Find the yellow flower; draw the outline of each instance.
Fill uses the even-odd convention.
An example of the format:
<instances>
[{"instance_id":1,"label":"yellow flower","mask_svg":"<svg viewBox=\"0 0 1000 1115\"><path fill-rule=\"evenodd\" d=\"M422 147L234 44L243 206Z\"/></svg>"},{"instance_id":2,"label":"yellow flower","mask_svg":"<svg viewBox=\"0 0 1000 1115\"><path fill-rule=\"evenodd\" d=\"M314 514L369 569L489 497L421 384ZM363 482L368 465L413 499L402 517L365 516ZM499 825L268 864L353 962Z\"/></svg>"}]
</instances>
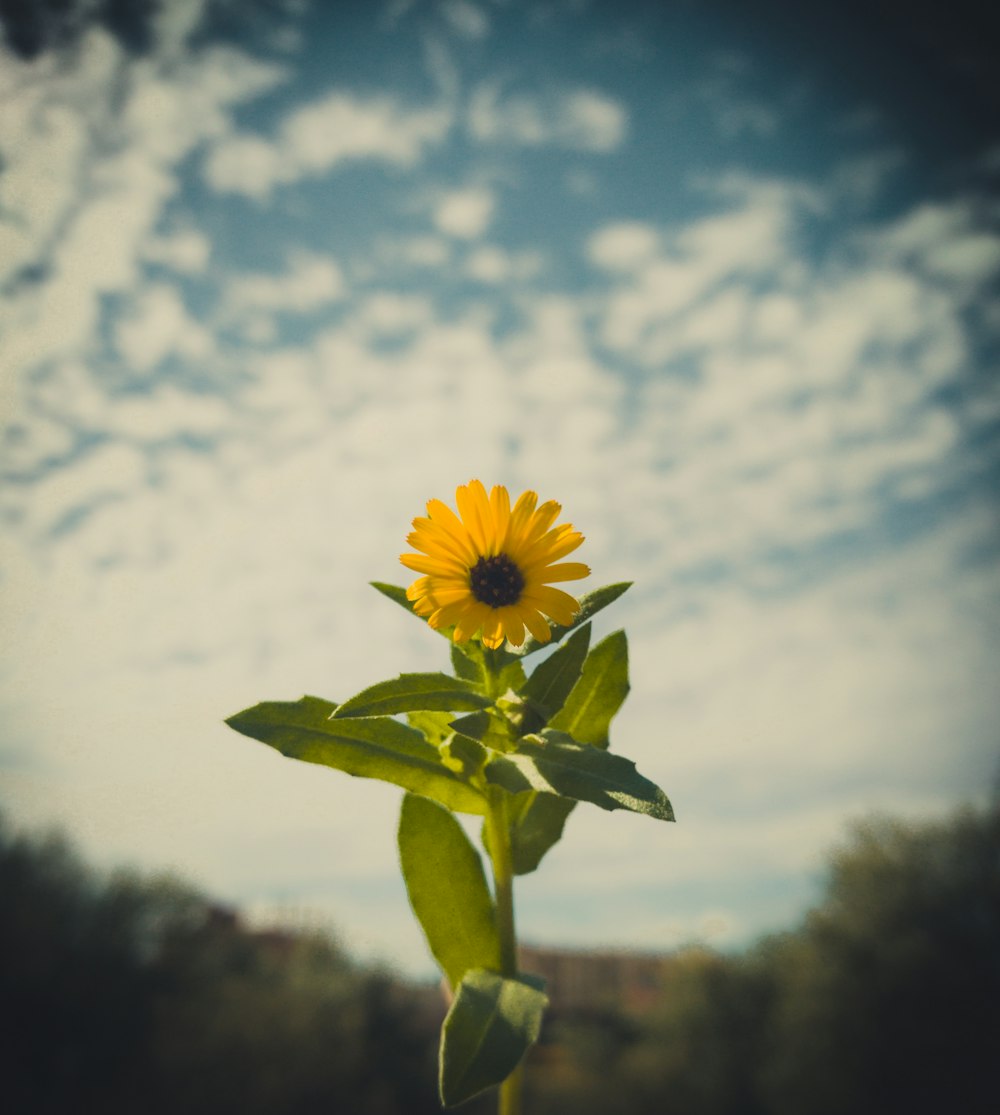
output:
<instances>
[{"instance_id":1,"label":"yellow flower","mask_svg":"<svg viewBox=\"0 0 1000 1115\"><path fill-rule=\"evenodd\" d=\"M562 506L553 500L538 506L536 492L524 491L512 509L507 488L495 485L489 494L478 479L456 489L457 515L441 500L429 500L426 517L415 518L407 542L420 552L400 556L403 565L423 575L406 590L417 614L426 618L432 629L454 626L453 640L464 643L480 631L483 644L493 649L502 645L505 637L516 647L524 642L526 628L536 640L547 643L552 635L545 614L560 625L568 625L580 609L576 599L550 584L587 577L591 569L578 561L554 564L578 547L584 538L567 523L550 529Z\"/></svg>"}]
</instances>

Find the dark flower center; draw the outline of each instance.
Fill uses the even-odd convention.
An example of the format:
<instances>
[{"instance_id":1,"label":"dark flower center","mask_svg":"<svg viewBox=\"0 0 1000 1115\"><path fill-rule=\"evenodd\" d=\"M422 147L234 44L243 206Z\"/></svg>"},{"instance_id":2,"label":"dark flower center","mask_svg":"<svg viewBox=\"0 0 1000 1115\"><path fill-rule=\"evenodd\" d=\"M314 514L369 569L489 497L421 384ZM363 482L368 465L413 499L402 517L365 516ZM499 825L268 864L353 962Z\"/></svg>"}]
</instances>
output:
<instances>
[{"instance_id":1,"label":"dark flower center","mask_svg":"<svg viewBox=\"0 0 1000 1115\"><path fill-rule=\"evenodd\" d=\"M494 608L515 604L519 601L524 587L524 578L518 566L504 553L489 557L480 557L476 564L470 571L470 589L477 600Z\"/></svg>"}]
</instances>

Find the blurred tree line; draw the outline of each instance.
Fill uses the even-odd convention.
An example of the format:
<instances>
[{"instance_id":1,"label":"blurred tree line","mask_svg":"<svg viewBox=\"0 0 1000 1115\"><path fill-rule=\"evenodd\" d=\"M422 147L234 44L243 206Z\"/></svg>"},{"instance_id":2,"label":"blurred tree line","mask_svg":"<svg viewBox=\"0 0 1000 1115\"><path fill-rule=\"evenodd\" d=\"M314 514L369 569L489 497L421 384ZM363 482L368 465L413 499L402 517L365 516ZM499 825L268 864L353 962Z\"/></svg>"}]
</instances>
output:
<instances>
[{"instance_id":1,"label":"blurred tree line","mask_svg":"<svg viewBox=\"0 0 1000 1115\"><path fill-rule=\"evenodd\" d=\"M554 1018L530 1059L525 1109L533 1115L619 1111L640 1115L863 1115L867 1112L994 1112L1000 1031L1000 811L993 807L918 826L883 820L866 823L832 859L825 898L797 930L769 938L737 957L688 950L671 963L664 995L654 1010L634 1015L607 1013ZM177 880L118 874L106 879L89 872L61 839L16 837L0 826L0 995L7 1031L0 1048L5 1109L12 1112L146 1112L392 1115L436 1111L436 1032L444 1007L431 991L354 964L326 936L255 932ZM493 1109L489 1099L464 1106L468 1115Z\"/></svg>"},{"instance_id":2,"label":"blurred tree line","mask_svg":"<svg viewBox=\"0 0 1000 1115\"><path fill-rule=\"evenodd\" d=\"M623 1111L638 1115L854 1115L903 1111L910 1115L947 1111L971 1115L997 1111L1000 1056L1000 807L981 811L965 810L945 822L910 825L887 819L866 822L831 860L824 899L797 930L770 937L739 957L691 951L673 964L659 1007L637 1018L564 1019L553 1038L550 1072L530 1075L535 1095L528 1109L534 1113Z\"/></svg>"},{"instance_id":3,"label":"blurred tree line","mask_svg":"<svg viewBox=\"0 0 1000 1115\"><path fill-rule=\"evenodd\" d=\"M372 1115L436 1112L436 1029L445 1005L417 988L352 963L326 935L253 932L232 914L173 878L118 873L105 880L89 871L61 838L15 838L4 828L0 830L0 994L6 1033L0 1044L0 1100L6 1112L68 1115L75 1112L175 1114L305 1115L315 1112Z\"/></svg>"}]
</instances>

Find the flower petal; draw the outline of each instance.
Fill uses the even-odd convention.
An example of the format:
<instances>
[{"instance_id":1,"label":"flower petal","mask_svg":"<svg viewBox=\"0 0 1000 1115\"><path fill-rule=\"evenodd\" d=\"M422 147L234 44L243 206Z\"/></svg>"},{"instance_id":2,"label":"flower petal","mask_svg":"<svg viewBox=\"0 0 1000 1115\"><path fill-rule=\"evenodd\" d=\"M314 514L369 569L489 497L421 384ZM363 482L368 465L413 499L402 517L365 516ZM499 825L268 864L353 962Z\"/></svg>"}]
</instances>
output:
<instances>
[{"instance_id":1,"label":"flower petal","mask_svg":"<svg viewBox=\"0 0 1000 1115\"><path fill-rule=\"evenodd\" d=\"M547 565L567 555L578 547L584 539L580 532L574 531L571 524L565 524L550 531L519 555L520 562L526 569L540 564Z\"/></svg>"},{"instance_id":2,"label":"flower petal","mask_svg":"<svg viewBox=\"0 0 1000 1115\"><path fill-rule=\"evenodd\" d=\"M509 494L505 486L497 485L491 489L489 500L493 531L493 539L494 553L501 553L506 537L511 514Z\"/></svg>"},{"instance_id":3,"label":"flower petal","mask_svg":"<svg viewBox=\"0 0 1000 1115\"><path fill-rule=\"evenodd\" d=\"M428 544L439 547L457 556L466 563L475 564L476 554L467 531L454 532L442 523L430 518L418 517L413 520L414 531L407 540L418 549L431 553ZM418 537L420 541L412 541Z\"/></svg>"},{"instance_id":4,"label":"flower petal","mask_svg":"<svg viewBox=\"0 0 1000 1115\"><path fill-rule=\"evenodd\" d=\"M545 583L563 582L583 578L589 576L591 572L590 568L586 564L577 562L569 562L545 567L542 571L539 579Z\"/></svg>"},{"instance_id":5,"label":"flower petal","mask_svg":"<svg viewBox=\"0 0 1000 1115\"><path fill-rule=\"evenodd\" d=\"M486 647L497 648L506 640L521 647L528 631L539 643L551 640L550 620L561 626L570 625L580 609L574 597L551 586L589 576L590 568L584 563L559 561L582 543L583 535L567 523L552 527L562 508L554 499L538 505L538 495L533 491L522 492L512 508L508 488L496 484L488 491L478 478L456 488L457 513L440 500L427 500L427 515L413 518L413 529L407 539L414 551L400 555L401 564L422 575L406 590L414 611L436 629L454 627L453 638L460 643L478 636ZM511 601L497 608L481 600L477 594L493 592L492 579L503 577L508 591L495 597ZM480 566L474 590L471 573L483 559L495 559Z\"/></svg>"},{"instance_id":6,"label":"flower petal","mask_svg":"<svg viewBox=\"0 0 1000 1115\"><path fill-rule=\"evenodd\" d=\"M489 614L483 623L481 637L485 646L492 648L500 647L504 638L504 629L499 611L491 609Z\"/></svg>"},{"instance_id":7,"label":"flower petal","mask_svg":"<svg viewBox=\"0 0 1000 1115\"><path fill-rule=\"evenodd\" d=\"M531 521L537 501L537 494L533 491L529 490L522 493L512 510L507 532L503 542L503 551L511 555L513 551L521 547L523 543L523 537Z\"/></svg>"},{"instance_id":8,"label":"flower petal","mask_svg":"<svg viewBox=\"0 0 1000 1115\"><path fill-rule=\"evenodd\" d=\"M468 610L475 605L466 600L452 602L437 609L430 617L428 621L430 626L436 630L441 628L458 624Z\"/></svg>"},{"instance_id":9,"label":"flower petal","mask_svg":"<svg viewBox=\"0 0 1000 1115\"><path fill-rule=\"evenodd\" d=\"M558 589L542 585L531 587L524 595L523 599L524 603L534 605L562 626L570 624L579 611L579 604L572 596Z\"/></svg>"},{"instance_id":10,"label":"flower petal","mask_svg":"<svg viewBox=\"0 0 1000 1115\"><path fill-rule=\"evenodd\" d=\"M405 566L417 572L449 578L462 579L467 573L466 568L459 562L452 560L447 560L422 554L414 554L408 553L400 555L399 561Z\"/></svg>"},{"instance_id":11,"label":"flower petal","mask_svg":"<svg viewBox=\"0 0 1000 1115\"><path fill-rule=\"evenodd\" d=\"M551 629L545 618L534 608L519 604L520 614L527 628L536 641L543 643L549 642L551 638Z\"/></svg>"},{"instance_id":12,"label":"flower petal","mask_svg":"<svg viewBox=\"0 0 1000 1115\"><path fill-rule=\"evenodd\" d=\"M536 541L543 536L557 517L561 509L561 505L552 499L544 503L536 510L528 529L525 533L524 540L525 548L529 547Z\"/></svg>"},{"instance_id":13,"label":"flower petal","mask_svg":"<svg viewBox=\"0 0 1000 1115\"><path fill-rule=\"evenodd\" d=\"M519 646L523 644L525 633L525 625L520 615L520 611L517 605L513 605L498 610L498 615L502 625L503 631L508 641L514 646Z\"/></svg>"},{"instance_id":14,"label":"flower petal","mask_svg":"<svg viewBox=\"0 0 1000 1115\"><path fill-rule=\"evenodd\" d=\"M481 556L489 553L488 523L489 503L484 487L479 480L471 480L468 485L458 487L456 491L456 500L463 523L469 534L476 552Z\"/></svg>"},{"instance_id":15,"label":"flower petal","mask_svg":"<svg viewBox=\"0 0 1000 1115\"><path fill-rule=\"evenodd\" d=\"M478 602L469 607L461 618L457 621L454 637L456 642L464 642L471 638L482 625L488 616L491 610L488 605Z\"/></svg>"}]
</instances>

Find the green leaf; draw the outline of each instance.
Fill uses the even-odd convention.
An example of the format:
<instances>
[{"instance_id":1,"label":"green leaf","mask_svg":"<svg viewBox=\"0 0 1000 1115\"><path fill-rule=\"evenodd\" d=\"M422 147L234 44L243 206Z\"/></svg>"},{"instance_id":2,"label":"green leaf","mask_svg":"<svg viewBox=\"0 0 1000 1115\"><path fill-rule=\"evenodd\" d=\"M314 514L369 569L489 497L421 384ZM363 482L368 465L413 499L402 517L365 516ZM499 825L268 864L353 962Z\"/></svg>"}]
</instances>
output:
<instances>
[{"instance_id":1,"label":"green leaf","mask_svg":"<svg viewBox=\"0 0 1000 1115\"><path fill-rule=\"evenodd\" d=\"M472 968L497 968L500 964L500 947L493 901L487 885L481 859L459 823L447 809L423 797L408 793L403 799L398 834L401 866L410 902L432 953L453 988L457 987L465 973Z\"/></svg>"},{"instance_id":2,"label":"green leaf","mask_svg":"<svg viewBox=\"0 0 1000 1115\"><path fill-rule=\"evenodd\" d=\"M517 1066L528 1049L538 1038L543 1013L548 1001L542 990L526 977L505 978L491 971L475 969L465 974L442 1027L439 1077L441 1098L445 1106L454 1106L489 1088L500 1084Z\"/></svg>"},{"instance_id":3,"label":"green leaf","mask_svg":"<svg viewBox=\"0 0 1000 1115\"><path fill-rule=\"evenodd\" d=\"M594 804L606 810L626 809L662 820L675 820L671 804L661 789L638 773L634 763L622 757L573 740L563 733L547 729L538 734L524 737L515 752L494 756L484 769L487 780L513 793L536 790Z\"/></svg>"},{"instance_id":4,"label":"green leaf","mask_svg":"<svg viewBox=\"0 0 1000 1115\"><path fill-rule=\"evenodd\" d=\"M487 707L490 703L488 698L470 689L464 682L442 673L406 673L392 679L375 684L340 705L333 714L335 718L365 717L392 714L414 710L438 710L461 711Z\"/></svg>"},{"instance_id":5,"label":"green leaf","mask_svg":"<svg viewBox=\"0 0 1000 1115\"><path fill-rule=\"evenodd\" d=\"M484 741L491 727L493 720L489 713L484 710L479 710L451 720L449 725L452 730L477 741Z\"/></svg>"},{"instance_id":6,"label":"green leaf","mask_svg":"<svg viewBox=\"0 0 1000 1115\"><path fill-rule=\"evenodd\" d=\"M496 713L480 710L451 721L451 727L455 732L500 751L511 751L519 733L507 718Z\"/></svg>"},{"instance_id":7,"label":"green leaf","mask_svg":"<svg viewBox=\"0 0 1000 1115\"><path fill-rule=\"evenodd\" d=\"M579 742L603 748L608 747L610 722L621 706L629 690L627 638L624 631L616 631L600 642L588 655L580 676L562 708L549 722L549 727L566 733Z\"/></svg>"},{"instance_id":8,"label":"green leaf","mask_svg":"<svg viewBox=\"0 0 1000 1115\"><path fill-rule=\"evenodd\" d=\"M484 680L484 668L481 652L478 644L473 643L459 644L452 642L450 652L452 667L457 677L469 683L477 689L482 687Z\"/></svg>"},{"instance_id":9,"label":"green leaf","mask_svg":"<svg viewBox=\"0 0 1000 1115\"><path fill-rule=\"evenodd\" d=\"M519 658L510 654L510 662L501 669L499 675L499 689L502 694L511 690L518 691L524 683L526 679L524 668Z\"/></svg>"},{"instance_id":10,"label":"green leaf","mask_svg":"<svg viewBox=\"0 0 1000 1115\"><path fill-rule=\"evenodd\" d=\"M374 581L369 584L385 596L411 613L415 615L412 602L407 598L406 589L402 587L382 582ZM422 619L423 617L416 617Z\"/></svg>"},{"instance_id":11,"label":"green leaf","mask_svg":"<svg viewBox=\"0 0 1000 1115\"><path fill-rule=\"evenodd\" d=\"M550 623L551 639L549 643L542 643L532 638L527 639L523 646L515 651L521 657L534 653L550 645L552 641L558 642L570 631L583 624L599 611L615 601L631 586L632 582L621 582L600 588L584 595L579 599L580 609L570 625L564 626Z\"/></svg>"},{"instance_id":12,"label":"green leaf","mask_svg":"<svg viewBox=\"0 0 1000 1115\"><path fill-rule=\"evenodd\" d=\"M433 799L453 810L481 815L487 810L484 796L443 763L440 753L418 731L388 717L353 720L337 720L330 717L336 707L332 702L308 696L297 702L264 702L230 717L226 722L236 731L269 745L288 757L332 767L354 776L380 779Z\"/></svg>"},{"instance_id":13,"label":"green leaf","mask_svg":"<svg viewBox=\"0 0 1000 1115\"><path fill-rule=\"evenodd\" d=\"M474 739L454 732L441 746L440 750L445 765L458 773L466 780L471 782L479 777L489 754L485 747Z\"/></svg>"},{"instance_id":14,"label":"green leaf","mask_svg":"<svg viewBox=\"0 0 1000 1115\"><path fill-rule=\"evenodd\" d=\"M416 710L407 713L406 718L410 726L421 732L430 743L439 746L453 731L450 724L453 714L448 711L436 711Z\"/></svg>"},{"instance_id":15,"label":"green leaf","mask_svg":"<svg viewBox=\"0 0 1000 1115\"><path fill-rule=\"evenodd\" d=\"M586 624L572 636L548 658L538 666L519 691L519 696L531 702L539 710L546 721L561 708L580 676L582 667L588 651L591 629L590 625Z\"/></svg>"},{"instance_id":16,"label":"green leaf","mask_svg":"<svg viewBox=\"0 0 1000 1115\"><path fill-rule=\"evenodd\" d=\"M523 875L533 872L539 865L544 855L561 838L566 820L577 804L575 800L548 793L533 791L513 796L509 811L512 859L515 875Z\"/></svg>"},{"instance_id":17,"label":"green leaf","mask_svg":"<svg viewBox=\"0 0 1000 1115\"><path fill-rule=\"evenodd\" d=\"M562 708L549 722L549 728L567 733L576 741L604 749L608 746L610 721L621 706L629 690L627 638L622 630L610 635L591 650L583 666L582 673ZM576 803L571 800L548 793L533 792L515 795L510 811L512 855L515 873L519 875L534 872L546 853L562 836L565 824Z\"/></svg>"}]
</instances>

